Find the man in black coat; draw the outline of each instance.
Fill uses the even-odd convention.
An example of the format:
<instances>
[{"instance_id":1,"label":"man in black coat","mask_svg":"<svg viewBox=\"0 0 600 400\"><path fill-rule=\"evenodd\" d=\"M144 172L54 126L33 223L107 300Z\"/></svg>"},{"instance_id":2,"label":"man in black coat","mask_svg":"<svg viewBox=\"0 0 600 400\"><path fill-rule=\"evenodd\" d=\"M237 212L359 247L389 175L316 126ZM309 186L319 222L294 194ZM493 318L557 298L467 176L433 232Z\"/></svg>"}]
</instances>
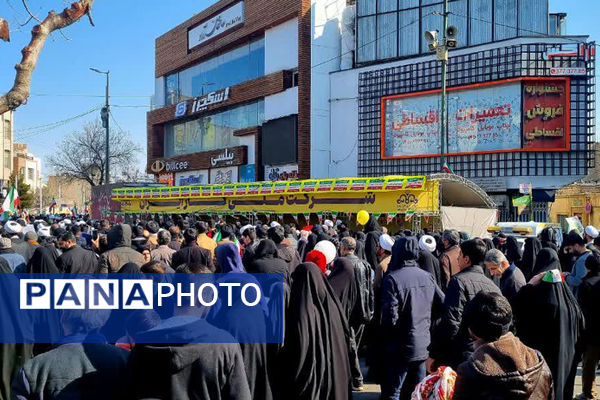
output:
<instances>
[{"instance_id":1,"label":"man in black coat","mask_svg":"<svg viewBox=\"0 0 600 400\"><path fill-rule=\"evenodd\" d=\"M487 252L485 260L486 267L492 276L499 277L500 279L499 285L502 293L514 308L516 297L521 288L527 284L524 275L518 267L513 263L511 265L502 252L496 249L492 249Z\"/></svg>"},{"instance_id":2,"label":"man in black coat","mask_svg":"<svg viewBox=\"0 0 600 400\"><path fill-rule=\"evenodd\" d=\"M486 252L486 244L480 239L472 239L461 243L458 259L460 272L453 276L449 282L444 303L444 310L439 324L433 329L431 344L429 348L429 358L427 362L427 371L433 371L436 366L448 365L455 369L461 363L465 361L473 351L473 341L468 332L467 326L463 322L463 314L465 305L481 291L497 293L501 294L500 289L488 278L484 274L482 265L484 261Z\"/></svg>"},{"instance_id":3,"label":"man in black coat","mask_svg":"<svg viewBox=\"0 0 600 400\"><path fill-rule=\"evenodd\" d=\"M430 340L431 317L440 314L444 300L444 294L434 280L432 275L420 269L417 260L419 256L419 245L415 237L399 238L392 247L392 256L394 263L389 265L387 274L383 282L382 305L382 329L386 340L385 351L386 355L385 380L382 386L382 399L387 400L409 399L414 388L425 376L425 361L428 355L427 350Z\"/></svg>"},{"instance_id":4,"label":"man in black coat","mask_svg":"<svg viewBox=\"0 0 600 400\"><path fill-rule=\"evenodd\" d=\"M173 254L172 261L172 268L175 269L181 265L186 264L194 264L198 263L208 267L211 271L215 272L215 266L210 251L202 248L198 246L197 241L198 234L196 228L187 228L184 232L185 245L178 251Z\"/></svg>"},{"instance_id":5,"label":"man in black coat","mask_svg":"<svg viewBox=\"0 0 600 400\"><path fill-rule=\"evenodd\" d=\"M582 373L582 385L583 393L577 398L592 399L597 398L596 385L595 386L596 371L600 358L600 309L598 306L600 303L600 252L596 251L592 251L591 255L587 257L585 264L588 272L579 288L578 295L578 300L585 318L586 323L584 332L585 344L585 349L583 354Z\"/></svg>"},{"instance_id":6,"label":"man in black coat","mask_svg":"<svg viewBox=\"0 0 600 400\"><path fill-rule=\"evenodd\" d=\"M127 365L128 352L115 346L104 343L101 335L93 333L101 328L107 322L111 310L83 310L65 310L61 320L66 336L60 345L27 361L14 379L12 385L13 397L20 399L62 398L79 399L125 399L130 397L126 392L129 384L128 380ZM85 339L90 343L82 343Z\"/></svg>"},{"instance_id":7,"label":"man in black coat","mask_svg":"<svg viewBox=\"0 0 600 400\"><path fill-rule=\"evenodd\" d=\"M94 252L82 248L76 244L76 238L71 232L67 232L60 237L58 243L63 252L61 256L57 260L56 264L60 272L65 273L97 273L99 262L98 258Z\"/></svg>"}]
</instances>

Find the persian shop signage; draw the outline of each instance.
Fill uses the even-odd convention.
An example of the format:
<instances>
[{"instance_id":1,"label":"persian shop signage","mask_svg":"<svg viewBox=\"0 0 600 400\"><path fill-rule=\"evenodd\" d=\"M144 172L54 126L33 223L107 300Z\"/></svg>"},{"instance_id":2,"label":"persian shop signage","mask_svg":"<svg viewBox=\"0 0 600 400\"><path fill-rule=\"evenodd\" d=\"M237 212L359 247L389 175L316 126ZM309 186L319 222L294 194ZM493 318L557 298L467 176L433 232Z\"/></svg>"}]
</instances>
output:
<instances>
[{"instance_id":1,"label":"persian shop signage","mask_svg":"<svg viewBox=\"0 0 600 400\"><path fill-rule=\"evenodd\" d=\"M446 150L448 154L462 154L550 150L559 151L569 150L568 114L569 110L569 78L521 78L453 88L449 89L453 98L448 104L448 137ZM383 97L381 101L382 111L382 158L431 157L439 154L440 117L439 112L439 91L432 91Z\"/></svg>"},{"instance_id":2,"label":"persian shop signage","mask_svg":"<svg viewBox=\"0 0 600 400\"><path fill-rule=\"evenodd\" d=\"M150 169L153 173L158 174L166 172L176 172L205 170L223 167L236 166L247 164L247 146L238 146L229 148L203 152L188 155L184 158L170 159L161 159L154 161L151 165Z\"/></svg>"},{"instance_id":3,"label":"persian shop signage","mask_svg":"<svg viewBox=\"0 0 600 400\"><path fill-rule=\"evenodd\" d=\"M244 2L242 1L237 3L210 19L193 28L188 31L188 50L189 50L209 40L214 38L227 31L235 27L244 23Z\"/></svg>"},{"instance_id":4,"label":"persian shop signage","mask_svg":"<svg viewBox=\"0 0 600 400\"><path fill-rule=\"evenodd\" d=\"M193 99L184 101L177 104L175 110L175 118L177 118L206 111L213 106L223 103L229 100L230 94L230 87L211 92L205 95L197 97Z\"/></svg>"}]
</instances>

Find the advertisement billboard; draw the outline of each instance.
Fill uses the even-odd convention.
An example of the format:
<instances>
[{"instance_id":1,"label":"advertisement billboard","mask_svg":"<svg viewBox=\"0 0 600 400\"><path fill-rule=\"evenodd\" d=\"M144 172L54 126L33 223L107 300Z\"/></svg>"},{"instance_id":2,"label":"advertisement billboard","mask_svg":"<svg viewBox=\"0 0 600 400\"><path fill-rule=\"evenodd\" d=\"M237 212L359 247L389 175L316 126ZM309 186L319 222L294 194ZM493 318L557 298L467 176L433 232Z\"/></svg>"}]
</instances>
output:
<instances>
[{"instance_id":1,"label":"advertisement billboard","mask_svg":"<svg viewBox=\"0 0 600 400\"><path fill-rule=\"evenodd\" d=\"M568 150L568 122L569 84L566 78L519 78L509 80L457 87L449 89L448 102L446 153L450 155L521 151ZM440 90L430 91L383 97L381 101L381 128L382 142L381 155L382 159L438 156L440 152Z\"/></svg>"}]
</instances>

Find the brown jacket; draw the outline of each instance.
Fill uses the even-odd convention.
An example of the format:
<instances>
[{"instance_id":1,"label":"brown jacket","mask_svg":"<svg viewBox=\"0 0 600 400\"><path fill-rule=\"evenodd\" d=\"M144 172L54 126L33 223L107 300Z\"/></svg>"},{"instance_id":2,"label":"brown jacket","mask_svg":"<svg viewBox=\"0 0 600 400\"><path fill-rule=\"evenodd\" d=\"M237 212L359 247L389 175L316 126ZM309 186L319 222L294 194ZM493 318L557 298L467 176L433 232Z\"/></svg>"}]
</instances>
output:
<instances>
[{"instance_id":1,"label":"brown jacket","mask_svg":"<svg viewBox=\"0 0 600 400\"><path fill-rule=\"evenodd\" d=\"M494 400L506 399L517 400L546 400L554 398L552 378L551 372L541 353L526 346L516 337L512 333L508 333L497 341L481 345L471 356L468 360L459 366L457 372L457 378L453 400L479 399Z\"/></svg>"},{"instance_id":2,"label":"brown jacket","mask_svg":"<svg viewBox=\"0 0 600 400\"><path fill-rule=\"evenodd\" d=\"M197 241L198 246L207 250L211 253L211 258L212 256L214 260L215 255L214 252L217 246L217 243L213 239L209 237L204 233L203 233L198 236Z\"/></svg>"},{"instance_id":3,"label":"brown jacket","mask_svg":"<svg viewBox=\"0 0 600 400\"><path fill-rule=\"evenodd\" d=\"M444 252L440 257L440 262L442 267L441 276L442 285L444 290L445 290L449 282L451 277L460 272L459 263L460 248L457 244L445 250Z\"/></svg>"}]
</instances>

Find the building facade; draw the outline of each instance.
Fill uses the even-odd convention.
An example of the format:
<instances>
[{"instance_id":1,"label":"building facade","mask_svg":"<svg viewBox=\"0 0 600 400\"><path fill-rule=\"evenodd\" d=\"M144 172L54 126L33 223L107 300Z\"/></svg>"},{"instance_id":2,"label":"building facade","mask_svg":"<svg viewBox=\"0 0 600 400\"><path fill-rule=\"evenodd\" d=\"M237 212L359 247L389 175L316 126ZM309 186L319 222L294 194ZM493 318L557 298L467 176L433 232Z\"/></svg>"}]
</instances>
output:
<instances>
[{"instance_id":1,"label":"building facade","mask_svg":"<svg viewBox=\"0 0 600 400\"><path fill-rule=\"evenodd\" d=\"M2 166L0 169L0 187L6 191L10 177L13 170L13 151L14 123L14 113L11 111L0 115L0 134L2 139L0 149L2 152Z\"/></svg>"},{"instance_id":2,"label":"building facade","mask_svg":"<svg viewBox=\"0 0 600 400\"><path fill-rule=\"evenodd\" d=\"M174 185L245 182L287 178L291 179L326 176L329 154L327 133L329 129L329 72L340 69L341 19L347 0L221 0L163 35L156 39L155 92L155 109L147 114L147 171L157 177L158 182Z\"/></svg>"},{"instance_id":3,"label":"building facade","mask_svg":"<svg viewBox=\"0 0 600 400\"><path fill-rule=\"evenodd\" d=\"M56 175L50 175L44 187L44 207L49 207L54 199L57 203L56 212L60 212L73 209L75 206L79 212L83 213L86 207L86 203L90 201L91 197L91 186L88 182L81 180L75 180Z\"/></svg>"},{"instance_id":4,"label":"building facade","mask_svg":"<svg viewBox=\"0 0 600 400\"><path fill-rule=\"evenodd\" d=\"M503 220L532 219L543 221L548 220L548 203L554 200L554 190L586 176L594 165L595 119L595 43L587 43L587 36L561 36L565 14L549 14L547 0L458 0L450 2L450 24L457 27L459 48L451 51L448 66L447 136L445 150L449 167L456 173L472 180L487 191L498 205ZM423 34L427 30L442 30L442 2L433 0L392 1L388 0L357 0L357 68L331 73L331 159L329 173L331 177L403 174L428 174L440 172L440 110L441 64L429 50ZM519 187L524 184L534 186L534 215L517 216L511 199L520 196Z\"/></svg>"},{"instance_id":5,"label":"building facade","mask_svg":"<svg viewBox=\"0 0 600 400\"><path fill-rule=\"evenodd\" d=\"M28 148L27 144L18 143L14 142L13 145L13 173L22 175L24 180L25 184L29 185L32 193L39 193L42 187L42 164L41 159L28 152Z\"/></svg>"}]
</instances>

